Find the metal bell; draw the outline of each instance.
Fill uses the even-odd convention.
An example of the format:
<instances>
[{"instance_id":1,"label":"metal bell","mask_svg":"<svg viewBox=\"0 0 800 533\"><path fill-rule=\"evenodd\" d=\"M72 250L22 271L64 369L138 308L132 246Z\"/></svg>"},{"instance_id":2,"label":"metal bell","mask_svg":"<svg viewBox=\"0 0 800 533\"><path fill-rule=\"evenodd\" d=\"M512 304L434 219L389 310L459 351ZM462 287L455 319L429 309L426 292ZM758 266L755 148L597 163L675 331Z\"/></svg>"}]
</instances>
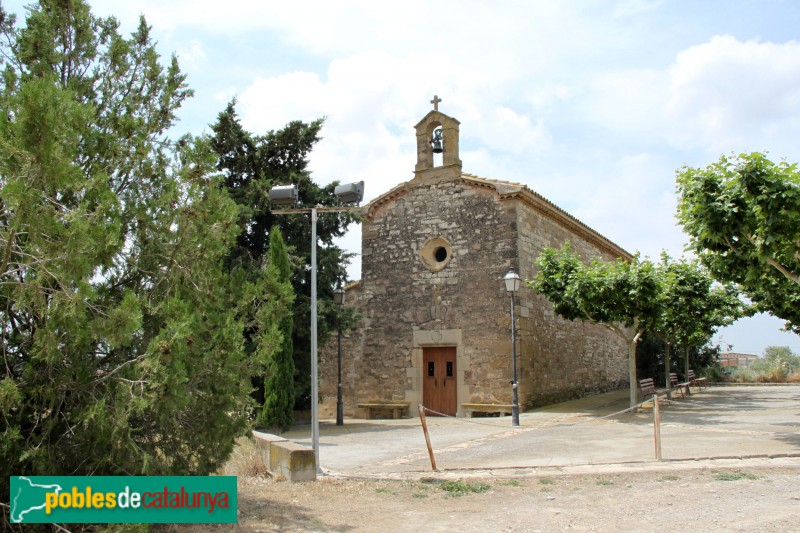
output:
<instances>
[{"instance_id":1,"label":"metal bell","mask_svg":"<svg viewBox=\"0 0 800 533\"><path fill-rule=\"evenodd\" d=\"M431 144L432 148L432 152L436 154L440 154L444 152L443 145L442 133L441 129L436 129L433 133Z\"/></svg>"}]
</instances>

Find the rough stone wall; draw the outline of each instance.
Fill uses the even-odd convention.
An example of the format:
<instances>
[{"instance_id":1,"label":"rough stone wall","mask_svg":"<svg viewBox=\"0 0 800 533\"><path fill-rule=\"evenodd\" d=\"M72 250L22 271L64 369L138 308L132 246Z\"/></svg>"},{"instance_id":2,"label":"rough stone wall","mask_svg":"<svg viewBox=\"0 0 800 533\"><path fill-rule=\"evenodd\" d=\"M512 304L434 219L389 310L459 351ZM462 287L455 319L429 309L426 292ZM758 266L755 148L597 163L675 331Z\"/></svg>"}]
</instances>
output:
<instances>
[{"instance_id":1,"label":"rough stone wall","mask_svg":"<svg viewBox=\"0 0 800 533\"><path fill-rule=\"evenodd\" d=\"M547 404L624 387L628 381L627 353L625 342L604 327L579 321L568 321L557 316L548 300L529 289L523 289L520 295L519 319L521 364L522 374L520 378L520 403L531 406ZM532 279L536 273L534 262L545 247L559 247L567 240L571 241L573 249L586 261L594 257L614 261L614 255L574 233L528 204L518 203L520 274L524 279Z\"/></svg>"},{"instance_id":2,"label":"rough stone wall","mask_svg":"<svg viewBox=\"0 0 800 533\"><path fill-rule=\"evenodd\" d=\"M347 417L363 416L356 404L373 401L409 401L413 417L422 398L422 348L427 345L456 346L458 403L511 403L511 362L510 299L501 280L511 266L517 267L523 279L534 277L534 261L545 246L559 246L568 238L583 257L614 257L517 199L501 199L493 187L442 176L415 180L394 199L378 207L362 224L362 280L347 291L347 304L357 307L362 315L358 329L345 335L342 346L344 411ZM560 319L548 301L523 287L516 306L519 336L518 370L521 406L545 404L621 387L628 383L625 343L603 327ZM335 335L320 352L321 417L336 416L336 339ZM450 251L444 265L432 258L427 242L445 243Z\"/></svg>"},{"instance_id":3,"label":"rough stone wall","mask_svg":"<svg viewBox=\"0 0 800 533\"><path fill-rule=\"evenodd\" d=\"M345 414L360 416L356 408L357 403L373 400L403 400L411 402L412 416L422 396L422 347L426 345L457 346L458 402L510 402L510 337L509 300L503 288L502 278L516 257L516 215L512 205L501 201L495 191L458 180L439 180L431 179L378 208L373 217L363 222L362 277L359 286L348 291L347 298L364 313L359 330L348 335L343 344ZM335 337L321 353L322 392L325 398L321 414L335 413L336 391L336 341ZM427 266L422 257L426 242L437 237L450 245L445 268Z\"/></svg>"}]
</instances>

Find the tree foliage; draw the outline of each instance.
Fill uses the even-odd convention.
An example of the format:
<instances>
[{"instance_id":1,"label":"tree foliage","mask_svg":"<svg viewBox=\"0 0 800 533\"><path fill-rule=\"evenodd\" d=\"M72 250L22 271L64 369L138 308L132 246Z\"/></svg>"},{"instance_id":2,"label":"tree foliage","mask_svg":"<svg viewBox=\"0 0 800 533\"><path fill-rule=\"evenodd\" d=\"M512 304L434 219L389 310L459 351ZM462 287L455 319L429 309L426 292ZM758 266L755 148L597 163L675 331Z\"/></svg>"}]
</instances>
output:
<instances>
[{"instance_id":1,"label":"tree foliage","mask_svg":"<svg viewBox=\"0 0 800 533\"><path fill-rule=\"evenodd\" d=\"M800 372L800 355L794 354L789 346L769 346L764 349L764 357L757 360L752 363L749 368L752 372L766 374L773 374L778 375L784 378L789 375L796 372Z\"/></svg>"},{"instance_id":2,"label":"tree foliage","mask_svg":"<svg viewBox=\"0 0 800 533\"><path fill-rule=\"evenodd\" d=\"M681 371L680 364L685 362L686 353L688 350L689 360L689 368L695 370L698 375L712 376L713 381L718 381L722 368L719 362L719 355L723 349L717 344L707 343L703 345L685 346L679 343L673 346L670 352L671 361L669 366L665 363L666 357L666 344L663 339L651 332L646 332L637 344L637 365L638 375L652 377L658 383L665 383L669 373L667 367L674 368L682 381L687 379L687 370Z\"/></svg>"},{"instance_id":3,"label":"tree foliage","mask_svg":"<svg viewBox=\"0 0 800 533\"><path fill-rule=\"evenodd\" d=\"M701 169L684 167L677 174L679 196L678 217L690 237L690 244L715 277L721 281L737 283L759 308L786 320L788 328L800 333L800 175L795 164L773 163L759 152L730 157L722 156L719 161Z\"/></svg>"},{"instance_id":4,"label":"tree foliage","mask_svg":"<svg viewBox=\"0 0 800 533\"><path fill-rule=\"evenodd\" d=\"M263 426L275 429L279 432L288 430L293 422L293 410L295 403L294 383L296 371L293 356L293 346L292 335L294 318L287 312L278 325L281 337L279 349L271 354L264 354L268 360L264 380L264 401L258 423ZM280 229L276 227L270 233L268 272L287 294L292 294L291 278L292 274L287 250Z\"/></svg>"},{"instance_id":5,"label":"tree foliage","mask_svg":"<svg viewBox=\"0 0 800 533\"><path fill-rule=\"evenodd\" d=\"M337 205L333 192L337 182L321 187L311 180L307 157L318 140L323 121L319 120L308 123L293 120L282 129L258 135L247 132L241 125L234 102L229 103L212 127L214 134L211 141L218 158L218 169L225 174L224 186L240 208L239 225L242 231L230 259L231 264L250 270L258 269L267 250L271 228L279 227L296 266L293 271L292 284L295 293L293 346L295 365L297 369L295 396L297 409L308 409L310 405L310 272L305 266L310 264L311 246L311 224L307 217L299 215L273 215L267 200L269 189L276 185L296 184L305 206ZM333 239L343 235L348 225L356 218L352 214L319 214L317 233L320 244L317 255L318 315L318 332L320 345L336 327L338 316L333 304L333 289L339 281L346 279L345 268L349 255L333 243Z\"/></svg>"},{"instance_id":6,"label":"tree foliage","mask_svg":"<svg viewBox=\"0 0 800 533\"><path fill-rule=\"evenodd\" d=\"M0 96L0 322L1 345L0 410L4 424L0 439L0 461L8 472L23 474L206 474L218 468L230 452L234 437L246 431L251 407L249 376L260 373L279 336L275 327L288 303L287 295L273 290L269 276L252 276L225 263L239 234L239 209L213 175L216 158L206 141L186 138L175 144L166 135L181 104L191 94L175 59L163 66L144 19L129 39L120 35L115 18L95 18L84 1L42 0L30 8L24 27L17 28L14 17L0 12L4 68ZM246 330L255 349L255 359L243 349ZM8 476L1 477L0 490L7 490Z\"/></svg>"},{"instance_id":7,"label":"tree foliage","mask_svg":"<svg viewBox=\"0 0 800 533\"><path fill-rule=\"evenodd\" d=\"M703 346L710 341L718 328L729 325L750 312L740 299L738 289L731 284L721 285L715 283L713 277L698 261L674 260L664 253L658 268L661 284L661 312L652 330L665 342L665 383L668 388L672 348L681 345L684 350L684 376L688 375L689 367L689 355L692 347Z\"/></svg>"},{"instance_id":8,"label":"tree foliage","mask_svg":"<svg viewBox=\"0 0 800 533\"><path fill-rule=\"evenodd\" d=\"M653 326L661 311L660 282L656 267L649 261L636 258L629 262L621 259L613 262L604 262L594 259L588 265L583 263L567 242L561 249L546 248L536 261L538 271L534 279L527 282L528 286L545 296L552 304L559 315L570 320L579 319L604 326L622 338L628 346L630 393L631 406L636 405L636 345L644 332Z\"/></svg>"}]
</instances>

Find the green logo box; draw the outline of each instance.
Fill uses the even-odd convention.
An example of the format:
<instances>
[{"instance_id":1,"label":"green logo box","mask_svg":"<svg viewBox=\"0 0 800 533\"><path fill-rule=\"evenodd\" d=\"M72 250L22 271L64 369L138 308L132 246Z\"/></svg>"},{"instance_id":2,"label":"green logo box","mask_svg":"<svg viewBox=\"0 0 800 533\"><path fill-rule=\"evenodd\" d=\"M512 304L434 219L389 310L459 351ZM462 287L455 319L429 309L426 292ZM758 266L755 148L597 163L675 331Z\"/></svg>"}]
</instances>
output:
<instances>
[{"instance_id":1,"label":"green logo box","mask_svg":"<svg viewBox=\"0 0 800 533\"><path fill-rule=\"evenodd\" d=\"M13 523L237 523L237 485L235 476L11 476L10 481L10 495L11 519Z\"/></svg>"}]
</instances>

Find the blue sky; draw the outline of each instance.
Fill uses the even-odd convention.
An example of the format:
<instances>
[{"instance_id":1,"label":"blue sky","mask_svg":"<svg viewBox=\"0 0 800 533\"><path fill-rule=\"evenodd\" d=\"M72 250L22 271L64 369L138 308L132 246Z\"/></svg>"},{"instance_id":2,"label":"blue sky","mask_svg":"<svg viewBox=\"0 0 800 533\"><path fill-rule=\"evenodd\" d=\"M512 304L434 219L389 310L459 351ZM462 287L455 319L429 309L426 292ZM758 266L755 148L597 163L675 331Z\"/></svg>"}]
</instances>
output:
<instances>
[{"instance_id":1,"label":"blue sky","mask_svg":"<svg viewBox=\"0 0 800 533\"><path fill-rule=\"evenodd\" d=\"M134 29L140 13L146 16L163 56L175 51L196 95L182 110L177 132L202 133L234 95L245 127L259 133L282 127L288 120L327 117L323 140L311 156L311 167L318 182L365 180L367 200L412 177L415 160L414 124L428 112L433 94L441 96L440 110L460 120L463 171L494 179L522 182L627 249L658 258L662 248L679 257L687 240L675 222L675 171L683 165L704 166L731 152L768 151L772 159L800 160L800 2L771 0L743 1L624 0L620 1L405 1L401 2L305 1L99 0L90 2L96 14L118 16L126 33ZM722 342L741 352L760 354L770 344L788 345L800 353L800 337L780 332L781 321L764 316L742 321L720 333ZM360 231L355 227L341 243L358 252ZM2 2L7 10L19 13L24 2ZM358 260L350 270L352 278L360 277Z\"/></svg>"}]
</instances>

